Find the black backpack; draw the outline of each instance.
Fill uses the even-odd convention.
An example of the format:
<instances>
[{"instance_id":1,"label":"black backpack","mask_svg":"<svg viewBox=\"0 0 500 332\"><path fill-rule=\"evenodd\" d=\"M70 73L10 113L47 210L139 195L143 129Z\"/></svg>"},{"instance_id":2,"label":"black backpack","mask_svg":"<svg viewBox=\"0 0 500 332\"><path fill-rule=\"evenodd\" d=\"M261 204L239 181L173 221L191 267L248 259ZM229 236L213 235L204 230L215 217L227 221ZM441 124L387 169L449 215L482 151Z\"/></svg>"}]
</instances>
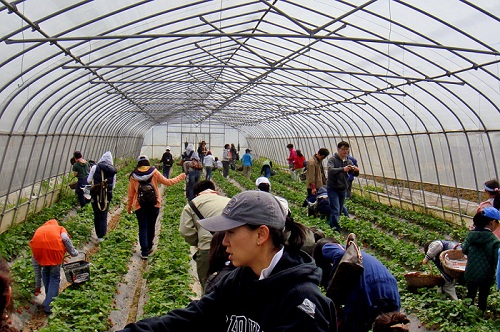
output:
<instances>
[{"instance_id":1,"label":"black backpack","mask_svg":"<svg viewBox=\"0 0 500 332\"><path fill-rule=\"evenodd\" d=\"M164 162L164 165L168 167L168 166L172 166L173 161L172 158L173 157L167 157Z\"/></svg>"},{"instance_id":2,"label":"black backpack","mask_svg":"<svg viewBox=\"0 0 500 332\"><path fill-rule=\"evenodd\" d=\"M169 153L170 154L166 155L164 159L162 158L164 166L170 167L171 165L172 167L173 162L173 158L171 154Z\"/></svg>"},{"instance_id":3,"label":"black backpack","mask_svg":"<svg viewBox=\"0 0 500 332\"><path fill-rule=\"evenodd\" d=\"M138 194L138 201L140 206L143 207L152 207L156 205L157 201L157 195L155 190L152 184L151 183L151 177L146 181L139 181Z\"/></svg>"}]
</instances>

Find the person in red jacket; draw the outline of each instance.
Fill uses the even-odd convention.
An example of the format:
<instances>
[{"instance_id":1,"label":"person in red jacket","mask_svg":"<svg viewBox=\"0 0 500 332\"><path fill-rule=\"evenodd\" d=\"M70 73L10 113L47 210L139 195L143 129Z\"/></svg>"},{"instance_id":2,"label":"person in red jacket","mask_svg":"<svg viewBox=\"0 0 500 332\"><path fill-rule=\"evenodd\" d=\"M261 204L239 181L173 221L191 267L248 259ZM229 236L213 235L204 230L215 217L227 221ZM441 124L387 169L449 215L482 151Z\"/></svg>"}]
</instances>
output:
<instances>
[{"instance_id":1,"label":"person in red jacket","mask_svg":"<svg viewBox=\"0 0 500 332\"><path fill-rule=\"evenodd\" d=\"M300 176L303 172L305 157L302 153L301 150L296 150L296 154L293 161L293 169L292 178L296 181L300 182L301 181Z\"/></svg>"},{"instance_id":2,"label":"person in red jacket","mask_svg":"<svg viewBox=\"0 0 500 332\"><path fill-rule=\"evenodd\" d=\"M51 304L54 298L59 294L60 276L61 265L63 262L65 253L67 252L74 257L78 255L78 251L74 247L65 228L59 225L56 219L51 219L41 226L36 230L33 237L30 242L30 245L33 257L32 262L34 269L36 286L35 295L39 295L41 288L43 278L43 284L45 288L46 297L42 304L45 313L51 314Z\"/></svg>"}]
</instances>

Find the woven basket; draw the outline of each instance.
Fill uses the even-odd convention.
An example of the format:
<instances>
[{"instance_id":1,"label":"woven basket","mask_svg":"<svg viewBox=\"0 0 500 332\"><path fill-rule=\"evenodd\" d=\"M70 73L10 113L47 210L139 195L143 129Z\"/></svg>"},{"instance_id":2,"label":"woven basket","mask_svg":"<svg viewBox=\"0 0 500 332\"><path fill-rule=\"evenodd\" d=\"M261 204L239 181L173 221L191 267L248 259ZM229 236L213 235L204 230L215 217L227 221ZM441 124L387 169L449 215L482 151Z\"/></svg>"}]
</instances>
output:
<instances>
[{"instance_id":1,"label":"woven basket","mask_svg":"<svg viewBox=\"0 0 500 332\"><path fill-rule=\"evenodd\" d=\"M467 256L464 255L461 249L451 249L443 251L440 255L440 261L443 267L444 272L445 272L453 278L458 279L463 276L467 262Z\"/></svg>"},{"instance_id":2,"label":"woven basket","mask_svg":"<svg viewBox=\"0 0 500 332\"><path fill-rule=\"evenodd\" d=\"M429 287L440 286L444 284L444 278L440 275L434 275L432 272L432 268L429 264L430 274L425 273L417 271L406 273L404 276L408 286L408 288L418 288Z\"/></svg>"}]
</instances>

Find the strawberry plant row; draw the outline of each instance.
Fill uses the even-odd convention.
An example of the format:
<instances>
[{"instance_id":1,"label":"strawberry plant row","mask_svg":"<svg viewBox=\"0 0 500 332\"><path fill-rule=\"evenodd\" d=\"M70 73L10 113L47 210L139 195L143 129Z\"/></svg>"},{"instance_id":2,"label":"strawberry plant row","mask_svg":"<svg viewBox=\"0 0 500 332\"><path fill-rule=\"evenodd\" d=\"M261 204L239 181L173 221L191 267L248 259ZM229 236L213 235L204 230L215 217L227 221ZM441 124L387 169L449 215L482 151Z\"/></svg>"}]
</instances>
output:
<instances>
[{"instance_id":1,"label":"strawberry plant row","mask_svg":"<svg viewBox=\"0 0 500 332\"><path fill-rule=\"evenodd\" d=\"M43 208L42 210L29 214L24 221L11 227L6 231L0 235L0 253L7 261L11 261L28 248L26 245L31 239L37 228L50 219L56 219L60 222L68 217L68 213L77 206L77 200L74 191L65 186L60 191L57 202L48 207ZM70 232L73 242L84 241L88 234L85 228L78 227L77 223L71 224L75 218L70 218L65 224ZM87 209L78 210L78 219L81 214L85 214ZM131 162L122 161L121 164L126 165ZM114 188L115 195L119 194Z\"/></svg>"},{"instance_id":2,"label":"strawberry plant row","mask_svg":"<svg viewBox=\"0 0 500 332\"><path fill-rule=\"evenodd\" d=\"M406 266L414 268L419 266L424 257L417 244L398 239L391 234L390 234L373 226L371 222L356 218L357 219L352 219L342 216L340 222L340 226L347 231L356 233L357 237L365 246L369 246L384 256L391 257Z\"/></svg>"},{"instance_id":3,"label":"strawberry plant row","mask_svg":"<svg viewBox=\"0 0 500 332\"><path fill-rule=\"evenodd\" d=\"M423 229L420 225L413 224L411 221L393 218L385 213L376 210L368 209L355 203L348 202L345 203L351 213L353 213L358 219L362 219L368 221L393 234L398 237L414 242L422 246L431 240L438 239L445 239L449 238L448 233L443 234L436 231ZM462 239L454 239L460 242Z\"/></svg>"},{"instance_id":4,"label":"strawberry plant row","mask_svg":"<svg viewBox=\"0 0 500 332\"><path fill-rule=\"evenodd\" d=\"M213 181L220 187L227 197L232 197L240 192L241 190L230 182L228 179L224 178L220 172L215 171L212 173ZM235 174L237 172L232 171L231 174Z\"/></svg>"},{"instance_id":5,"label":"strawberry plant row","mask_svg":"<svg viewBox=\"0 0 500 332\"><path fill-rule=\"evenodd\" d=\"M389 206L358 195L353 195L352 202L369 209L384 212L390 215L407 220L411 220L412 222L420 225L426 229L430 230L434 230L443 234L449 234L454 238L458 239L459 238L464 239L468 231L466 227L459 227L444 220L428 215L420 213L415 211L411 211L392 206Z\"/></svg>"}]
</instances>

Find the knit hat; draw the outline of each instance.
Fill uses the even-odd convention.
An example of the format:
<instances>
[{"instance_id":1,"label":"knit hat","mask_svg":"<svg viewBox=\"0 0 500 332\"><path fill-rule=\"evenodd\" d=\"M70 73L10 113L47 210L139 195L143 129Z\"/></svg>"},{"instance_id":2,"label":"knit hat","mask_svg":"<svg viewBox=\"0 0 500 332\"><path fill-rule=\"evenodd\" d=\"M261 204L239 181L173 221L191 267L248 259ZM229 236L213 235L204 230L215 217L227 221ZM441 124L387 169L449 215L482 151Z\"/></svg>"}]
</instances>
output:
<instances>
[{"instance_id":1,"label":"knit hat","mask_svg":"<svg viewBox=\"0 0 500 332\"><path fill-rule=\"evenodd\" d=\"M211 232L224 231L238 227L247 224L260 226L265 225L271 228L280 229L284 229L287 213L282 205L272 194L261 191L252 191L245 191L235 196L228 202L221 215L199 220L201 226Z\"/></svg>"},{"instance_id":2,"label":"knit hat","mask_svg":"<svg viewBox=\"0 0 500 332\"><path fill-rule=\"evenodd\" d=\"M149 159L147 155L140 155L137 160L138 162L141 161L145 160L149 161Z\"/></svg>"}]
</instances>

